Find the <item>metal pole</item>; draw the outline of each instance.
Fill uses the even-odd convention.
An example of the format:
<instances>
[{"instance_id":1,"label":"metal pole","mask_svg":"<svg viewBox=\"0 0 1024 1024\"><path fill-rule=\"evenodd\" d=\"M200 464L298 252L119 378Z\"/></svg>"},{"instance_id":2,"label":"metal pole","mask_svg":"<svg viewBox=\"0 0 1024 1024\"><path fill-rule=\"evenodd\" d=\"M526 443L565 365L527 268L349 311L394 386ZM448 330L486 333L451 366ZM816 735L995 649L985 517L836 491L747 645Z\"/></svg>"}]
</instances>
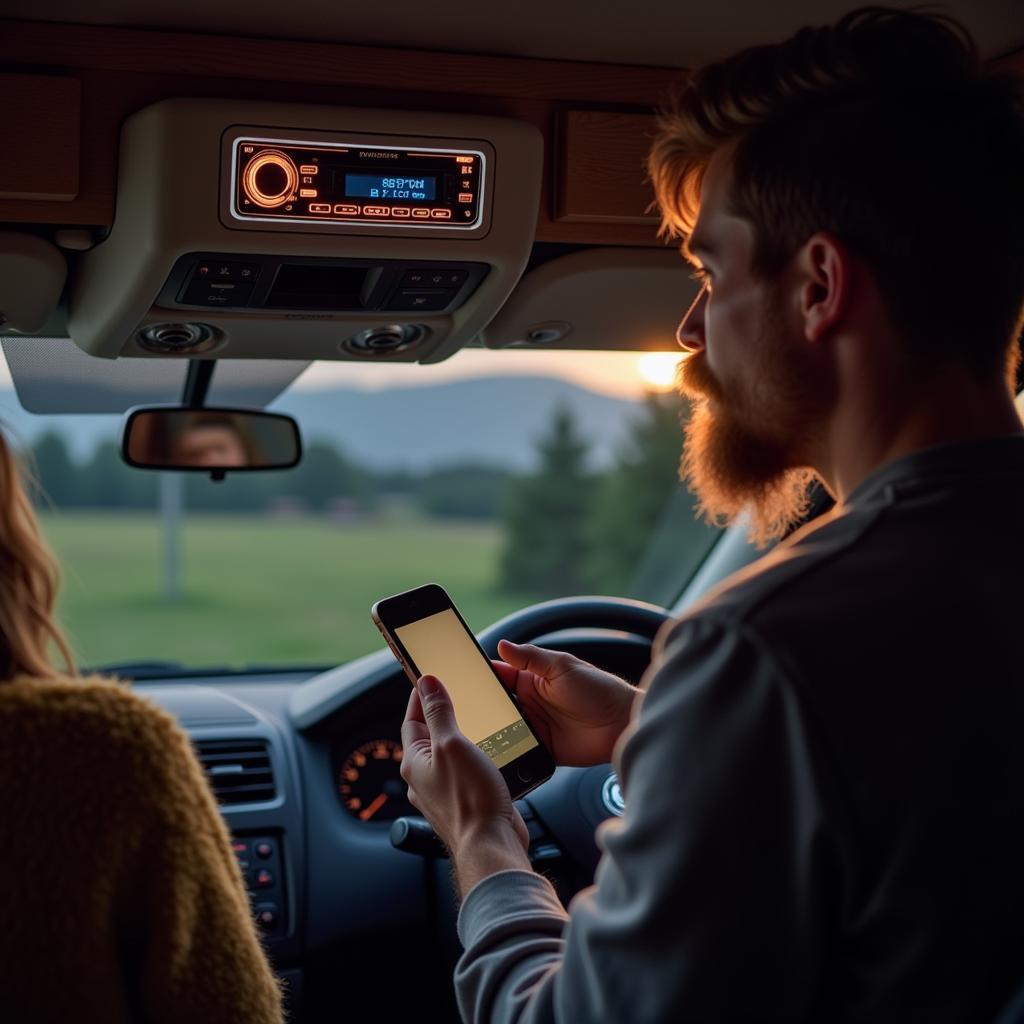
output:
<instances>
[{"instance_id":1,"label":"metal pole","mask_svg":"<svg viewBox=\"0 0 1024 1024\"><path fill-rule=\"evenodd\" d=\"M161 472L160 477L160 505L162 534L163 590L164 599L168 601L177 601L180 597L180 537L183 512L184 474L175 472Z\"/></svg>"}]
</instances>

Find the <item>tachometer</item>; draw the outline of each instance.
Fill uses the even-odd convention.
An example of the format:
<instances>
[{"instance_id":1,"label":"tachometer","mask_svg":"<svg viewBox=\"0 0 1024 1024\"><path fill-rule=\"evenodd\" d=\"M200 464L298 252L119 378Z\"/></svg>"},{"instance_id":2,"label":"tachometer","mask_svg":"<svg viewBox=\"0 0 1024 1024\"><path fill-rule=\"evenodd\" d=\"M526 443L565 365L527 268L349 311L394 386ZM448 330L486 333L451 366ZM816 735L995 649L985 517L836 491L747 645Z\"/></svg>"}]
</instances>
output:
<instances>
[{"instance_id":1,"label":"tachometer","mask_svg":"<svg viewBox=\"0 0 1024 1024\"><path fill-rule=\"evenodd\" d=\"M340 766L337 780L338 790L344 805L350 814L362 821L390 821L404 815L416 813L407 800L407 787L399 773L403 753L400 744L390 739L374 739L363 744L351 752Z\"/></svg>"}]
</instances>

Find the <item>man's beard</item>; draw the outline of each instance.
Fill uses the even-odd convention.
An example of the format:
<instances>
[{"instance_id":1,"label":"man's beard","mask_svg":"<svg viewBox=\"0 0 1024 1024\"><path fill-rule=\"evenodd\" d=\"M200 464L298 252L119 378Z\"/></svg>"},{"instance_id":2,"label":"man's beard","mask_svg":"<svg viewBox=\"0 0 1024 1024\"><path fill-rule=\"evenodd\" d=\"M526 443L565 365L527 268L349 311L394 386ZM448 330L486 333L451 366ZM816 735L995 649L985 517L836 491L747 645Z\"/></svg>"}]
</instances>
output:
<instances>
[{"instance_id":1,"label":"man's beard","mask_svg":"<svg viewBox=\"0 0 1024 1024\"><path fill-rule=\"evenodd\" d=\"M798 464L796 449L813 428L813 418L805 407L813 383L783 353L783 339L778 336L776 313L769 302L762 336L757 341L747 378L756 382L744 395L726 395L720 383L711 375L704 352L687 356L677 369L677 389L692 402L678 473L697 497L697 511L708 523L724 526L733 523L744 510L749 513L749 538L760 548L786 535L808 512L811 485L819 478L813 470Z\"/></svg>"}]
</instances>

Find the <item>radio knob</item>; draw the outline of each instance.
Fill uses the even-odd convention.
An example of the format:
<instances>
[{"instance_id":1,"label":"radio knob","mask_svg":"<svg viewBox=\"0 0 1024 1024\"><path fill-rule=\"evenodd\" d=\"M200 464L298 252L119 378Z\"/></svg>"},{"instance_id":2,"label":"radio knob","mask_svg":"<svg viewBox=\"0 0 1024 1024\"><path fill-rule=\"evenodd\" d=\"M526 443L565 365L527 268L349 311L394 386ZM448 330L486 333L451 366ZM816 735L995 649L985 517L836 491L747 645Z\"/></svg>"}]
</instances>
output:
<instances>
[{"instance_id":1,"label":"radio knob","mask_svg":"<svg viewBox=\"0 0 1024 1024\"><path fill-rule=\"evenodd\" d=\"M244 171L242 182L244 194L255 204L264 208L273 208L283 204L293 197L298 186L299 174L295 164L287 154L278 150L267 149L257 153L249 162Z\"/></svg>"}]
</instances>

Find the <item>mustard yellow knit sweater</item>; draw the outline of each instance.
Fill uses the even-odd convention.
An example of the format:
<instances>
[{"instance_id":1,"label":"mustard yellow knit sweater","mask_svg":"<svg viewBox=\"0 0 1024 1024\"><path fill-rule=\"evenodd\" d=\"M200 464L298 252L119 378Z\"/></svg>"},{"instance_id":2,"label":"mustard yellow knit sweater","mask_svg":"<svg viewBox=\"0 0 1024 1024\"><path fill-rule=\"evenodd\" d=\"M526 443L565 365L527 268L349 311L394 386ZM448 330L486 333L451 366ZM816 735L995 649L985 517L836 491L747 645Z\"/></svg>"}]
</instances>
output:
<instances>
[{"instance_id":1,"label":"mustard yellow knit sweater","mask_svg":"<svg viewBox=\"0 0 1024 1024\"><path fill-rule=\"evenodd\" d=\"M260 946L228 833L186 736L171 717L115 681L17 679L0 683L0 1019L4 1024L162 1022L181 1024L270 1024L281 1020L280 992Z\"/></svg>"}]
</instances>

